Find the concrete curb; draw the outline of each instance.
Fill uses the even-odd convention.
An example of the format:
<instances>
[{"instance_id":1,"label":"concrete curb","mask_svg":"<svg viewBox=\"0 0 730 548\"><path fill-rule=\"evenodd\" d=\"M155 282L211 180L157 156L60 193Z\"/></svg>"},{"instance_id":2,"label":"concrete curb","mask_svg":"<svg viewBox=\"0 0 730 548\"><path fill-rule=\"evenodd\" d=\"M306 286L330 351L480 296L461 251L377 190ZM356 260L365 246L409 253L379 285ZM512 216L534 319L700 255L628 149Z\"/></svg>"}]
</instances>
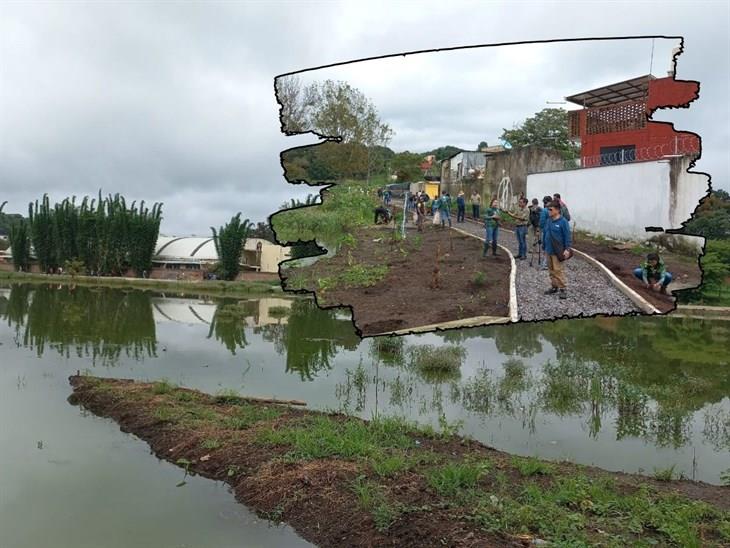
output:
<instances>
[{"instance_id":1,"label":"concrete curb","mask_svg":"<svg viewBox=\"0 0 730 548\"><path fill-rule=\"evenodd\" d=\"M486 326L496 324L501 324L510 323L510 317L494 316L479 316L474 317L428 325L409 328L377 334L370 335L366 335L362 338L371 337L377 337L395 335L403 335L457 328Z\"/></svg>"},{"instance_id":2,"label":"concrete curb","mask_svg":"<svg viewBox=\"0 0 730 548\"><path fill-rule=\"evenodd\" d=\"M646 314L661 314L663 313L647 301L636 292L630 288L617 277L601 262L589 255L572 247L574 253L578 254L592 264L601 270L608 278L612 284Z\"/></svg>"},{"instance_id":3,"label":"concrete curb","mask_svg":"<svg viewBox=\"0 0 730 548\"><path fill-rule=\"evenodd\" d=\"M579 255L598 268L607 276L609 280L617 289L634 303L640 310L646 314L661 314L663 313L638 294L637 292L630 288L610 271L605 265L593 257L577 249L572 248L575 253ZM511 229L503 228L504 231L514 233Z\"/></svg>"},{"instance_id":4,"label":"concrete curb","mask_svg":"<svg viewBox=\"0 0 730 548\"><path fill-rule=\"evenodd\" d=\"M510 296L509 305L510 315L509 317L510 321L514 323L519 321L518 308L516 292L516 263L513 255L509 249L498 243L498 247L504 251L509 256L511 264L510 281ZM486 241L486 239L452 226L451 229L463 234L477 239L481 241Z\"/></svg>"}]
</instances>

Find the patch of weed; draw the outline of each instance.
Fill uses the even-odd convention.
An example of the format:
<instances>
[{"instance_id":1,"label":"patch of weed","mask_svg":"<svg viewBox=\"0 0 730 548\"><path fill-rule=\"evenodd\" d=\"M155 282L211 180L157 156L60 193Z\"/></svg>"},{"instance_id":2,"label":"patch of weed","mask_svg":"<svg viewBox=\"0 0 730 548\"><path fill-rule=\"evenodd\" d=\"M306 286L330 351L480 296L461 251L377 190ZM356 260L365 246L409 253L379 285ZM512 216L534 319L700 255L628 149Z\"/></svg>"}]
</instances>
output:
<instances>
[{"instance_id":1,"label":"patch of weed","mask_svg":"<svg viewBox=\"0 0 730 548\"><path fill-rule=\"evenodd\" d=\"M227 428L238 430L245 430L259 422L272 420L282 415L283 411L275 407L263 406L259 406L247 404L242 404L236 408L233 415L225 418L222 424Z\"/></svg>"},{"instance_id":2,"label":"patch of weed","mask_svg":"<svg viewBox=\"0 0 730 548\"><path fill-rule=\"evenodd\" d=\"M479 480L489 469L489 463L486 461L478 463L449 463L430 470L425 474L429 485L441 496L452 497L465 489L470 489L474 488Z\"/></svg>"},{"instance_id":3,"label":"patch of weed","mask_svg":"<svg viewBox=\"0 0 730 548\"><path fill-rule=\"evenodd\" d=\"M452 345L450 346L435 347L432 345L412 346L409 351L411 357L410 366L421 371L458 371L460 368L466 355L466 349Z\"/></svg>"},{"instance_id":4,"label":"patch of weed","mask_svg":"<svg viewBox=\"0 0 730 548\"><path fill-rule=\"evenodd\" d=\"M517 469L521 476L526 477L537 475L543 475L548 476L554 474L554 466L539 460L533 457L524 458L518 457L513 457L511 460L511 465Z\"/></svg>"},{"instance_id":5,"label":"patch of weed","mask_svg":"<svg viewBox=\"0 0 730 548\"><path fill-rule=\"evenodd\" d=\"M157 395L169 394L178 387L166 379L162 379L153 383L152 392Z\"/></svg>"},{"instance_id":6,"label":"patch of weed","mask_svg":"<svg viewBox=\"0 0 730 548\"><path fill-rule=\"evenodd\" d=\"M259 433L258 440L263 444L290 445L294 454L303 459L312 459L336 456L347 458L361 458L377 456L383 449L413 447L413 442L407 434L406 424L398 419L386 418L364 423L355 419L338 420L328 416L314 416L309 418L300 425L274 430L267 429Z\"/></svg>"},{"instance_id":7,"label":"patch of weed","mask_svg":"<svg viewBox=\"0 0 730 548\"><path fill-rule=\"evenodd\" d=\"M654 468L654 472L653 475L656 480L660 481L664 481L668 482L673 480L675 477L675 471L676 465L673 465L667 468L660 469Z\"/></svg>"},{"instance_id":8,"label":"patch of weed","mask_svg":"<svg viewBox=\"0 0 730 548\"><path fill-rule=\"evenodd\" d=\"M367 480L364 476L359 476L352 484L352 489L356 496L361 507L372 515L377 530L381 532L387 531L400 515L403 510L400 504L391 503L388 499L380 486Z\"/></svg>"},{"instance_id":9,"label":"patch of weed","mask_svg":"<svg viewBox=\"0 0 730 548\"><path fill-rule=\"evenodd\" d=\"M223 444L219 439L215 439L211 438L212 439L206 439L201 443L200 448L207 450L215 450L221 448Z\"/></svg>"}]
</instances>

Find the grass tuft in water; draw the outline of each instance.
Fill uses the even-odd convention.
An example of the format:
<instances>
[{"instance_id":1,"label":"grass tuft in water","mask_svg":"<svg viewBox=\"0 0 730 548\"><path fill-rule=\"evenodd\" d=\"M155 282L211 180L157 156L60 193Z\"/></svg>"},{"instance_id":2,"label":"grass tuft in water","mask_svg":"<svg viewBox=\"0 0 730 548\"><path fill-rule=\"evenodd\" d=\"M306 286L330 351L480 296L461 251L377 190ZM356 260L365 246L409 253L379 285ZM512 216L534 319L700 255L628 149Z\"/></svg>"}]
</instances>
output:
<instances>
[{"instance_id":1,"label":"grass tuft in water","mask_svg":"<svg viewBox=\"0 0 730 548\"><path fill-rule=\"evenodd\" d=\"M455 346L449 346L435 347L431 345L424 345L411 347L409 351L411 355L410 365L417 370L422 371L438 371L453 372L459 370L466 355L466 349Z\"/></svg>"}]
</instances>

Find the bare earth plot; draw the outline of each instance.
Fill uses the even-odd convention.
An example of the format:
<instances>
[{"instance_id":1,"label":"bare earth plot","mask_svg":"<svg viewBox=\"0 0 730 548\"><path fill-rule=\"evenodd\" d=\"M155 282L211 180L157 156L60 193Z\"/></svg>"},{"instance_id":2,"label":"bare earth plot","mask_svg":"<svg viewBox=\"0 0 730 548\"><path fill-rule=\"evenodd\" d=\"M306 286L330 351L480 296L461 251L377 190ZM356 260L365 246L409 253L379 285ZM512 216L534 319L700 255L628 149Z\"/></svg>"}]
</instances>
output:
<instances>
[{"instance_id":1,"label":"bare earth plot","mask_svg":"<svg viewBox=\"0 0 730 548\"><path fill-rule=\"evenodd\" d=\"M476 317L508 318L509 314L509 279L511 268L509 257L504 255L488 260L482 258L482 243L476 239L456 232L428 225L421 234L410 226L405 240L393 241L393 228L377 227L361 229L354 234L356 241L343 245L334 257L324 258L309 266L286 269L286 262L281 268L286 290L302 289L315 292L319 306L352 306L356 326L364 336L374 335Z\"/></svg>"}]
</instances>

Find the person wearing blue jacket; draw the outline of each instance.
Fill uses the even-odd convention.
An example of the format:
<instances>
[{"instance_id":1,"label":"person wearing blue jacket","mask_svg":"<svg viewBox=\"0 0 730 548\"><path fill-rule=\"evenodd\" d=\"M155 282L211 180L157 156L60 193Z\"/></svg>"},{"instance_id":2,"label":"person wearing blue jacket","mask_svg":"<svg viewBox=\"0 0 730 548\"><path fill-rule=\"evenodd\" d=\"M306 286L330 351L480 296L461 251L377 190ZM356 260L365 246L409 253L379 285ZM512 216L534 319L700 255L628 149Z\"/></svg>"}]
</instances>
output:
<instances>
[{"instance_id":1,"label":"person wearing blue jacket","mask_svg":"<svg viewBox=\"0 0 730 548\"><path fill-rule=\"evenodd\" d=\"M548 204L548 217L543 234L543 239L545 243L545 251L548 258L548 267L551 284L551 288L544 293L547 295L559 293L560 299L567 299L566 288L567 282L563 267L562 261L570 257L571 237L570 226L567 220L561 216L561 204L555 200Z\"/></svg>"},{"instance_id":2,"label":"person wearing blue jacket","mask_svg":"<svg viewBox=\"0 0 730 548\"><path fill-rule=\"evenodd\" d=\"M547 260L547 256L545 252L545 240L544 236L545 232L545 226L549 218L548 211L548 205L552 200L550 196L543 196L543 207L540 213L539 226L540 230L541 240L540 244L543 250L542 259L540 263L541 270L548 270Z\"/></svg>"}]
</instances>

